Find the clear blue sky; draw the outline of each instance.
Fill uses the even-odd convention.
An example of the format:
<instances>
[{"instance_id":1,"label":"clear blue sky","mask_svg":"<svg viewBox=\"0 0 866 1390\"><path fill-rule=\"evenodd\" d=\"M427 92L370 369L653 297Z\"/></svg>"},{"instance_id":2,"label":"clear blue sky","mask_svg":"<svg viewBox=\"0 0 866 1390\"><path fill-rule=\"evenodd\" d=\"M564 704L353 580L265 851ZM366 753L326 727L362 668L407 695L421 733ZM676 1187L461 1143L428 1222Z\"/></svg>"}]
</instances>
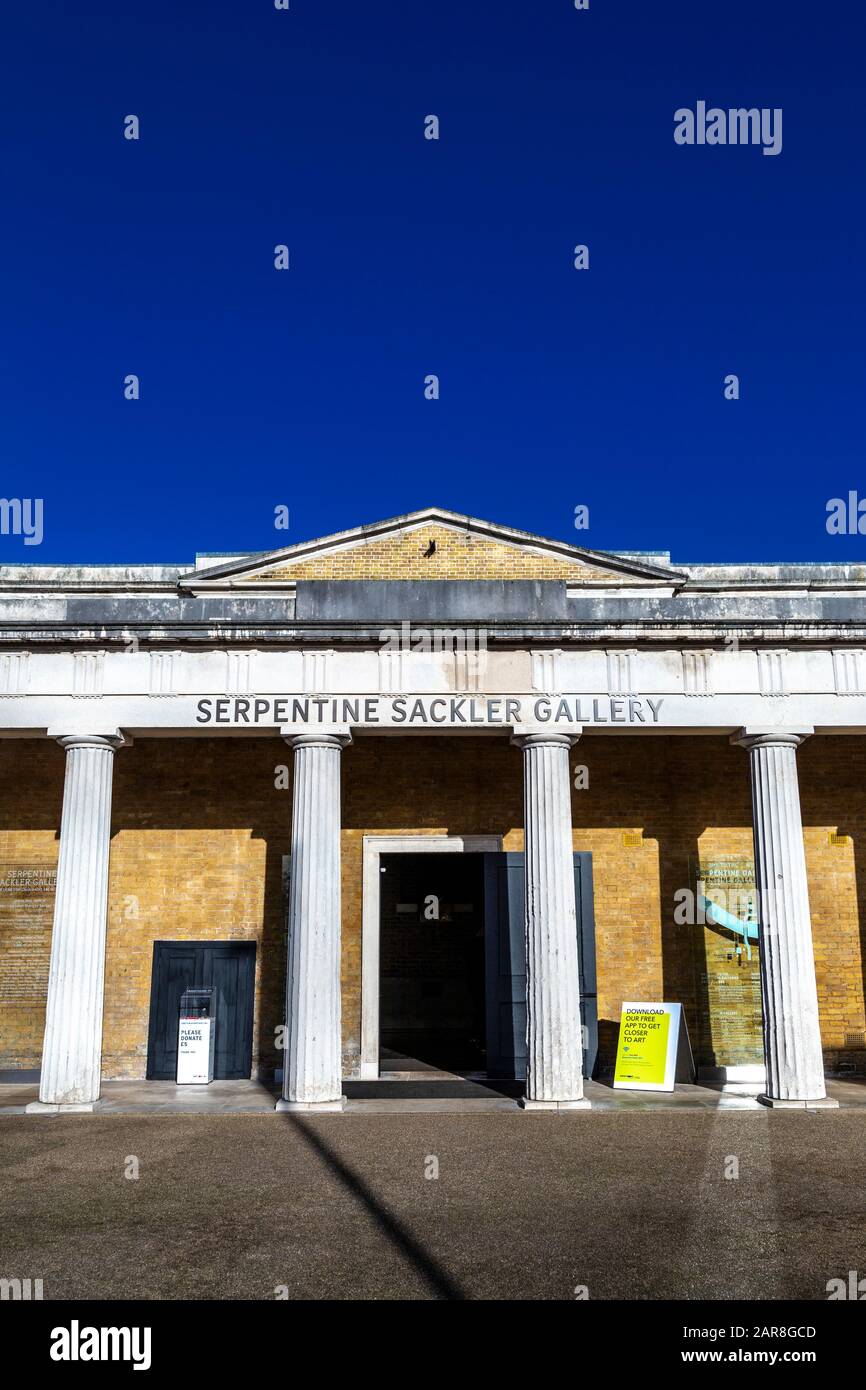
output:
<instances>
[{"instance_id":1,"label":"clear blue sky","mask_svg":"<svg viewBox=\"0 0 866 1390\"><path fill-rule=\"evenodd\" d=\"M587 13L564 0L293 0L287 13L268 0L35 0L5 7L0 32L0 129L4 214L0 225L2 497L44 497L45 540L38 548L0 535L0 561L186 561L197 551L261 550L434 504L603 549L670 549L678 560L866 559L866 538L827 535L826 500L866 486L864 439L864 149L864 4L798 0L591 0ZM750 147L678 147L673 138L675 109L696 104L783 108L783 151L775 158ZM574 244L590 245L590 271L573 270ZM275 244L290 245L291 270L274 270ZM127 373L141 377L141 400L123 400ZM575 505L590 506L590 531L574 532ZM726 374L740 375L741 400L723 399ZM122 138L126 114L141 118L139 142ZM423 139L425 115L439 115L441 140ZM424 400L426 374L440 375L441 399ZM273 511L290 507L290 532L274 531Z\"/></svg>"}]
</instances>

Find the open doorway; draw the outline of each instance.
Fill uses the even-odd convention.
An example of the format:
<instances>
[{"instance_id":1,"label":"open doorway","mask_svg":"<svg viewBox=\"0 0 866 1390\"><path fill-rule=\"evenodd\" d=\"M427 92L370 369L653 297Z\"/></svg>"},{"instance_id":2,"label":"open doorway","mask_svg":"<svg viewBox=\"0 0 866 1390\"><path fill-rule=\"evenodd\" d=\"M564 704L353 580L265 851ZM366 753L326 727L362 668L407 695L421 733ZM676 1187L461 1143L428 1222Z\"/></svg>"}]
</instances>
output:
<instances>
[{"instance_id":1,"label":"open doorway","mask_svg":"<svg viewBox=\"0 0 866 1390\"><path fill-rule=\"evenodd\" d=\"M484 859L480 853L435 854L402 853L380 855L380 976L379 1025L382 1072L436 1070L463 1074L487 1071L486 1045Z\"/></svg>"},{"instance_id":2,"label":"open doorway","mask_svg":"<svg viewBox=\"0 0 866 1390\"><path fill-rule=\"evenodd\" d=\"M524 854L504 850L495 836L364 836L362 915L362 984L360 1081L410 1079L420 1073L486 1073L490 1078L521 1079L526 1065L526 966L524 932ZM585 1076L592 1076L597 1054L597 1009L591 854L575 851L574 868Z\"/></svg>"}]
</instances>

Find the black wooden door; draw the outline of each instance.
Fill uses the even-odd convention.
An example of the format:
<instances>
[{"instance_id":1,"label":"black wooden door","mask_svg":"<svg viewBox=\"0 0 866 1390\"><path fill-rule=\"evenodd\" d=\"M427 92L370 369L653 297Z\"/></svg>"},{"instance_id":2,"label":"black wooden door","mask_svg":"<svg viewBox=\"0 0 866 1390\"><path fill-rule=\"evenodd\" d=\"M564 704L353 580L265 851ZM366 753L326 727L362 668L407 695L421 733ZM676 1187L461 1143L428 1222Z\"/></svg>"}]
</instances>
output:
<instances>
[{"instance_id":1,"label":"black wooden door","mask_svg":"<svg viewBox=\"0 0 866 1390\"><path fill-rule=\"evenodd\" d=\"M247 1079L251 1072L256 947L254 943L203 943L155 942L154 947L148 1049L147 1080L175 1080L177 1064L177 1039L180 998L185 989L212 987L216 989L214 1079Z\"/></svg>"},{"instance_id":2,"label":"black wooden door","mask_svg":"<svg viewBox=\"0 0 866 1390\"><path fill-rule=\"evenodd\" d=\"M522 853L485 853L485 926L487 977L487 1067L490 1074L524 1077L526 1066L526 976L524 908L524 857ZM591 853L574 852L574 866L579 966L581 1020L584 1031L584 1074L590 1078L597 1059L598 1025Z\"/></svg>"}]
</instances>

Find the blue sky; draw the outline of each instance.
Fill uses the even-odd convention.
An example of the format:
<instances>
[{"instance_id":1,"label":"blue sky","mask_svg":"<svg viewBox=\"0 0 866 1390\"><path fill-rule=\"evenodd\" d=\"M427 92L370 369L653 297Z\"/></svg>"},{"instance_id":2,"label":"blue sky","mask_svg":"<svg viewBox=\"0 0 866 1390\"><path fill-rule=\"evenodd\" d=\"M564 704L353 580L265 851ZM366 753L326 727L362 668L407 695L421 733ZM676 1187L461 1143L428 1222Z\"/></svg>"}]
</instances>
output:
<instances>
[{"instance_id":1,"label":"blue sky","mask_svg":"<svg viewBox=\"0 0 866 1390\"><path fill-rule=\"evenodd\" d=\"M8 7L2 21L0 120L4 213L0 227L2 496L44 498L43 544L0 535L0 561L187 561L195 551L262 550L434 504L601 549L669 550L679 560L863 559L866 539L826 534L826 501L854 489L864 495L864 197L863 6L846 2L592 0L584 13L569 0L293 0L287 13L268 0L105 0L101 3L48 2ZM783 108L783 152L674 144L674 110L697 104ZM590 271L572 268L576 243L590 246ZM289 245L291 269L274 270L274 245ZM124 400L124 377L139 375L141 399ZM274 507L290 508L290 531L274 531ZM590 530L574 531L575 506L589 506ZM123 139L126 115L140 117L140 140ZM724 400L727 374L740 376L740 400ZM440 140L424 140L426 115L440 117ZM424 399L424 378L439 375L440 400Z\"/></svg>"}]
</instances>

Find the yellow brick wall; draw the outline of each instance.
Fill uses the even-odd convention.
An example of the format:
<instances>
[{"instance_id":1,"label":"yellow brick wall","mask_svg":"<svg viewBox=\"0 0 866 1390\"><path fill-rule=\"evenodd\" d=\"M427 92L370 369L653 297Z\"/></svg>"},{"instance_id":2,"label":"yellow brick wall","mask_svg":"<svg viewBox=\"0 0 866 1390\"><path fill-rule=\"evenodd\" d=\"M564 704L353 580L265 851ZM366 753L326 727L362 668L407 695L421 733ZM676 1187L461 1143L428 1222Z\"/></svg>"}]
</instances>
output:
<instances>
[{"instance_id":1,"label":"yellow brick wall","mask_svg":"<svg viewBox=\"0 0 866 1390\"><path fill-rule=\"evenodd\" d=\"M275 767L291 765L290 750L278 740L140 740L115 756L104 1016L104 1075L111 1077L141 1077L145 1074L153 944L157 940L245 940L257 942L257 979L253 1043L255 1060L275 1061L274 1036L282 1006L284 963L284 918L282 910L282 857L290 850L291 790L275 790ZM4 741L0 741L0 865L42 859L56 864L63 778L63 752L50 741ZM0 1068L38 1066L44 1019L44 999L13 1011L5 1007L0 990ZM35 969L46 970L50 943L50 917L43 932L28 931ZM5 972L0 948L0 977Z\"/></svg>"},{"instance_id":2,"label":"yellow brick wall","mask_svg":"<svg viewBox=\"0 0 866 1390\"><path fill-rule=\"evenodd\" d=\"M572 791L573 847L593 855L600 1048L611 1056L623 999L680 999L686 1004L692 1039L697 1037L708 951L716 967L725 954L721 934L674 924L675 892L692 886L690 860L702 854L752 854L747 757L724 739L644 738L637 761L633 738L587 737L572 751L571 762L588 768L589 789ZM489 834L501 836L504 850L523 850L522 757L505 739L360 739L345 755L347 775L343 819L344 953L348 967L344 983L344 1040L348 1053L356 1053L360 1032L360 943L362 835L366 834ZM624 842L639 837L637 846Z\"/></svg>"},{"instance_id":3,"label":"yellow brick wall","mask_svg":"<svg viewBox=\"0 0 866 1390\"><path fill-rule=\"evenodd\" d=\"M290 853L292 787L277 789L276 769L291 767L291 751L279 740L142 740L116 754L104 1027L104 1071L107 1076L144 1076L154 940L252 941L258 944L252 1063L275 1064L274 1038L282 1007L285 946L282 875L283 856Z\"/></svg>"},{"instance_id":4,"label":"yellow brick wall","mask_svg":"<svg viewBox=\"0 0 866 1390\"><path fill-rule=\"evenodd\" d=\"M291 791L275 789L275 768L288 763L290 752L276 739L141 740L116 756L103 1064L107 1077L144 1076L153 944L154 940L253 940L259 945L254 1050L265 1066L274 1065L285 969L282 858L290 849ZM708 953L719 950L720 935L674 924L674 893L691 885L690 860L698 855L751 854L748 756L722 738L641 737L618 737L586 736L571 757L589 768L589 790L573 792L574 847L593 853L602 1050L609 1053L623 998L682 999L695 1038ZM522 756L502 738L359 738L343 755L343 1022L347 1066L357 1059L360 1029L361 854L363 834L500 834L505 849L522 849ZM866 917L866 738L815 738L798 753L823 1039L829 1065L864 1058L863 954ZM56 864L64 754L48 740L0 741L0 870L11 865ZM37 1066L45 1000L9 1001L1 983L11 978L9 930L0 933L0 1068ZM30 951L35 972L46 970L49 941L47 915L37 912L22 923L13 952L19 970L22 951ZM832 833L850 837L840 848L830 844Z\"/></svg>"},{"instance_id":5,"label":"yellow brick wall","mask_svg":"<svg viewBox=\"0 0 866 1390\"><path fill-rule=\"evenodd\" d=\"M798 750L798 761L822 1033L829 1064L835 1066L843 1053L848 1060L864 1047L864 963L866 959L866 737L811 738ZM849 842L839 846L829 843L833 833Z\"/></svg>"},{"instance_id":6,"label":"yellow brick wall","mask_svg":"<svg viewBox=\"0 0 866 1390\"><path fill-rule=\"evenodd\" d=\"M34 1068L39 1065L44 1024L45 993L47 986L53 904L52 894L27 894L7 904L0 920L0 1069ZM46 739L39 741L0 740L0 879L21 866L44 865L47 870L57 871L59 817L63 787L64 753L57 744Z\"/></svg>"},{"instance_id":7,"label":"yellow brick wall","mask_svg":"<svg viewBox=\"0 0 866 1390\"><path fill-rule=\"evenodd\" d=\"M617 582L621 577L605 569L490 540L468 531L456 531L440 525L399 532L301 562L281 566L261 575L251 576L249 582L287 580L437 579L442 580L499 579L543 579L602 582ZM435 553L427 559L424 554L433 539L436 543Z\"/></svg>"}]
</instances>

